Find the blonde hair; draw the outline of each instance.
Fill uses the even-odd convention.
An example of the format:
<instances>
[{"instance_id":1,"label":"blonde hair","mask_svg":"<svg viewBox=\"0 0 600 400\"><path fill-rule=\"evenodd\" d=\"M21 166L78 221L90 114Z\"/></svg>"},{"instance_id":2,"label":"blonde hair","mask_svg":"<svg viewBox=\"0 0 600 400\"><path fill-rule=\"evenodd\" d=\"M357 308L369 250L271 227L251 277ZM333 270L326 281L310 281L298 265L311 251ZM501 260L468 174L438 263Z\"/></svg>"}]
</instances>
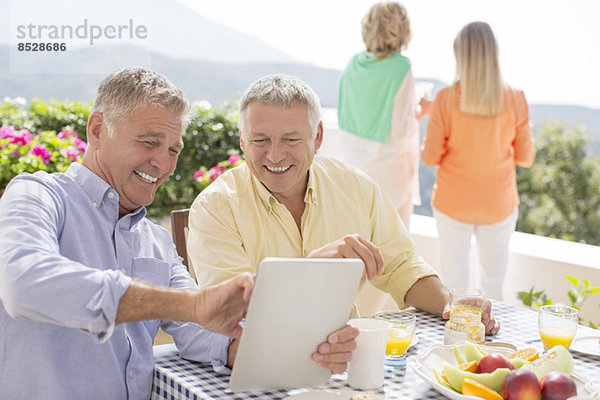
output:
<instances>
[{"instance_id":1,"label":"blonde hair","mask_svg":"<svg viewBox=\"0 0 600 400\"><path fill-rule=\"evenodd\" d=\"M397 53L406 48L411 38L410 22L406 10L400 3L388 1L384 2L375 3L364 17L362 21L362 36L368 52L376 54L379 61L387 58L392 54Z\"/></svg>"},{"instance_id":2,"label":"blonde hair","mask_svg":"<svg viewBox=\"0 0 600 400\"><path fill-rule=\"evenodd\" d=\"M498 61L498 46L490 26L484 22L472 22L463 27L454 41L454 51L456 59L456 75L453 87L456 88L459 83L461 88L460 111L485 116L497 115L503 108L503 98L502 93L505 86L502 79Z\"/></svg>"}]
</instances>

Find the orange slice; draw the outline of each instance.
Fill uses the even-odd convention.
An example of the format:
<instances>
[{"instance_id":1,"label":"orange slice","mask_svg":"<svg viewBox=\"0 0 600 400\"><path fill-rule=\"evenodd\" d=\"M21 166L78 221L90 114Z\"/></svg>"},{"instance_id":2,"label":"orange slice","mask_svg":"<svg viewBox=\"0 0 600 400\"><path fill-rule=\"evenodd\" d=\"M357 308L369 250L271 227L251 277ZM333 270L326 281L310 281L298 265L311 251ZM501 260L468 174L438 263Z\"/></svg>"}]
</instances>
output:
<instances>
[{"instance_id":1,"label":"orange slice","mask_svg":"<svg viewBox=\"0 0 600 400\"><path fill-rule=\"evenodd\" d=\"M478 364L477 361L471 361L458 365L457 367L462 370L465 371L475 373L477 372L477 368Z\"/></svg>"},{"instance_id":2,"label":"orange slice","mask_svg":"<svg viewBox=\"0 0 600 400\"><path fill-rule=\"evenodd\" d=\"M477 372L477 365L478 367L477 361L472 361L457 365L457 368L461 369L463 371L475 373ZM442 369L439 374L441 378L447 382L448 382L448 380L446 375L443 369Z\"/></svg>"},{"instance_id":3,"label":"orange slice","mask_svg":"<svg viewBox=\"0 0 600 400\"><path fill-rule=\"evenodd\" d=\"M463 395L472 396L476 396L488 400L503 400L502 396L500 396L497 392L486 386L474 380L467 378L466 377L463 381L462 391Z\"/></svg>"},{"instance_id":4,"label":"orange slice","mask_svg":"<svg viewBox=\"0 0 600 400\"><path fill-rule=\"evenodd\" d=\"M523 348L509 355L508 358L511 359L518 358L531 362L539 358L539 354L537 350L534 348Z\"/></svg>"}]
</instances>

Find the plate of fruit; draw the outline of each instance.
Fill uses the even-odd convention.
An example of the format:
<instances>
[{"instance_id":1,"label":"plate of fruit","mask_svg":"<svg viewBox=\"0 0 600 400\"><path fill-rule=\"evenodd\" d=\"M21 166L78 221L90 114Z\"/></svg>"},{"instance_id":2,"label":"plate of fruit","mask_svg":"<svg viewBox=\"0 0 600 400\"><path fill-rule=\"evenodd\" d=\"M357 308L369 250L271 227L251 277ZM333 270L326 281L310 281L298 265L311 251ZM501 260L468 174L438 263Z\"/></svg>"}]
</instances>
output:
<instances>
[{"instance_id":1,"label":"plate of fruit","mask_svg":"<svg viewBox=\"0 0 600 400\"><path fill-rule=\"evenodd\" d=\"M593 397L597 395L596 391L578 375L573 373L573 358L567 349L562 346L556 346L542 355L532 348L525 348L516 351L508 348L479 345L467 342L463 345L448 345L432 346L421 355L416 357L412 365L414 371L437 391L446 397L457 400L477 399L502 400L536 399L549 400L565 400L576 395Z\"/></svg>"}]
</instances>

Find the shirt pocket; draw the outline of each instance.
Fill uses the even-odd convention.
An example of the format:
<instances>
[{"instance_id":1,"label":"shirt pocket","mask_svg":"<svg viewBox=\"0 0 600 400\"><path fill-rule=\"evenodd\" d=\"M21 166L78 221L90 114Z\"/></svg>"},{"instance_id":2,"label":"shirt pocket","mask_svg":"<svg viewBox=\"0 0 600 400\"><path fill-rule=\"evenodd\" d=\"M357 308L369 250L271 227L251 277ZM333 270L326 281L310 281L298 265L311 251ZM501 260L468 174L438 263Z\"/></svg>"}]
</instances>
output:
<instances>
[{"instance_id":1,"label":"shirt pocket","mask_svg":"<svg viewBox=\"0 0 600 400\"><path fill-rule=\"evenodd\" d=\"M152 258L139 257L133 259L132 268L132 277L157 285L167 287L170 285L171 271L171 267L169 263L163 260Z\"/></svg>"}]
</instances>

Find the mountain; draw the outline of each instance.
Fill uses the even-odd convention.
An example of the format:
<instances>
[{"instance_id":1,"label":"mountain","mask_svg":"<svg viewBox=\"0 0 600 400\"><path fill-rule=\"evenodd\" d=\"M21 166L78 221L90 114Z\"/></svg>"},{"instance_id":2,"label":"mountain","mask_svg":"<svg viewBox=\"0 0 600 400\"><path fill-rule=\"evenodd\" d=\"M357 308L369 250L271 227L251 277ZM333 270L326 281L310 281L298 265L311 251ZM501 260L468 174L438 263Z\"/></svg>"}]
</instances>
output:
<instances>
[{"instance_id":1,"label":"mountain","mask_svg":"<svg viewBox=\"0 0 600 400\"><path fill-rule=\"evenodd\" d=\"M29 0L25 2L18 2L14 0L0 0L0 45L6 45L17 40L17 31L9 31L10 22L15 25L32 23L36 24L77 27L87 20L88 24L102 27L127 24L131 19L134 25L144 25L148 36L142 40L127 40L127 35L123 34L123 39L99 40L100 45L134 45L149 51L178 59L190 58L223 63L297 63L297 59L286 53L273 48L254 36L244 34L203 17L194 10L174 0L104 0L100 2L89 0L81 0L77 2L70 0ZM77 46L89 49L97 46L89 46L86 40L67 40L69 51Z\"/></svg>"},{"instance_id":2,"label":"mountain","mask_svg":"<svg viewBox=\"0 0 600 400\"><path fill-rule=\"evenodd\" d=\"M0 98L21 96L27 99L36 97L44 99L54 98L61 99L67 98L86 102L94 99L99 82L110 72L128 65L143 65L162 73L170 79L186 93L187 97L193 100L206 100L215 105L220 105L237 97L256 79L267 74L276 73L284 73L298 76L317 90L325 107L335 107L337 100L337 86L341 72L336 70L321 68L305 64L279 63L229 64L193 59L176 59L147 51L133 46L113 47L97 47L69 51L68 65L60 58L53 58L46 54L31 54L21 67L30 73L24 74L16 74L0 70ZM10 59L10 48L0 45L0 60ZM72 73L64 69L76 64L78 73ZM64 72L55 74L45 74L44 71Z\"/></svg>"}]
</instances>

